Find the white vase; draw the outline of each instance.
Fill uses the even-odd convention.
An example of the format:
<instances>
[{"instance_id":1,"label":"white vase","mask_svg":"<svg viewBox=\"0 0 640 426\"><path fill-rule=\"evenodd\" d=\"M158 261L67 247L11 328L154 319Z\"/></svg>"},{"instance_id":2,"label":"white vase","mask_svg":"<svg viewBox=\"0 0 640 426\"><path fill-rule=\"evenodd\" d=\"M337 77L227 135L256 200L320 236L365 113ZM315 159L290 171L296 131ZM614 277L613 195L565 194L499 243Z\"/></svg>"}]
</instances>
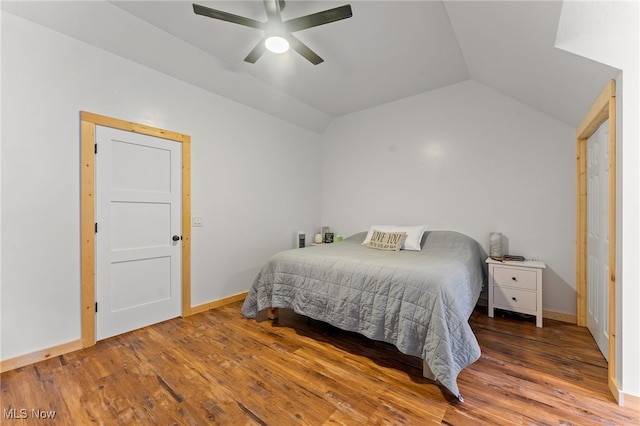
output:
<instances>
[{"instance_id":1,"label":"white vase","mask_svg":"<svg viewBox=\"0 0 640 426\"><path fill-rule=\"evenodd\" d=\"M494 233L490 233L490 247L489 245L490 253L490 257L495 258L501 258L503 254L502 251L502 234L493 232Z\"/></svg>"},{"instance_id":2,"label":"white vase","mask_svg":"<svg viewBox=\"0 0 640 426\"><path fill-rule=\"evenodd\" d=\"M314 237L314 240L316 244L321 244L322 242L322 237L321 233L316 233Z\"/></svg>"}]
</instances>

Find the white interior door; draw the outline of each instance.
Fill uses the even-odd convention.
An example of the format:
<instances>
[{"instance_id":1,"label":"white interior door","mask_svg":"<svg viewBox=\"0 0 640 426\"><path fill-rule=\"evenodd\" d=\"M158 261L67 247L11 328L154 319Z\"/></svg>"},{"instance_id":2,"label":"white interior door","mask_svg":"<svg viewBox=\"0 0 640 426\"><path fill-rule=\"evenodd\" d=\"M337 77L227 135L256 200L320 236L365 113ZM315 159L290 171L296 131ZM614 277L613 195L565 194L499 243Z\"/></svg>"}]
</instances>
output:
<instances>
[{"instance_id":1,"label":"white interior door","mask_svg":"<svg viewBox=\"0 0 640 426\"><path fill-rule=\"evenodd\" d=\"M609 169L610 165L609 156L609 125L607 120L600 127L587 141L587 258L587 326L592 334L605 358L608 359L608 340L609 274Z\"/></svg>"},{"instance_id":2,"label":"white interior door","mask_svg":"<svg viewBox=\"0 0 640 426\"><path fill-rule=\"evenodd\" d=\"M99 340L179 316L181 303L181 172L182 164L181 143L106 127L96 126L96 216L97 222L96 245L96 338Z\"/></svg>"}]
</instances>

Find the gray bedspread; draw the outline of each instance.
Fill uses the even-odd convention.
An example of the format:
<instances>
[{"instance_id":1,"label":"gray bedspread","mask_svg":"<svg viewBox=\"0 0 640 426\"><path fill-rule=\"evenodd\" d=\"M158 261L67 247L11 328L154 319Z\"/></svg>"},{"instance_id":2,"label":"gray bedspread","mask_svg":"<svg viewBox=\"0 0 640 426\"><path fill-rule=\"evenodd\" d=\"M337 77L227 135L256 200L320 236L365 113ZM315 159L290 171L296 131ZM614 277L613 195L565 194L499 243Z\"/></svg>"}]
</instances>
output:
<instances>
[{"instance_id":1,"label":"gray bedspread","mask_svg":"<svg viewBox=\"0 0 640 426\"><path fill-rule=\"evenodd\" d=\"M477 301L485 279L484 251L476 241L463 234L450 231L428 231L423 238L423 251L381 251L361 245L366 233L356 234L340 242L284 251L275 255L265 264L256 277L242 308L244 317L253 318L265 308L290 308L298 313L348 331L357 332L372 339L394 344L402 353L422 358L437 380L461 399L456 381L459 371L479 359L480 349L468 321Z\"/></svg>"}]
</instances>

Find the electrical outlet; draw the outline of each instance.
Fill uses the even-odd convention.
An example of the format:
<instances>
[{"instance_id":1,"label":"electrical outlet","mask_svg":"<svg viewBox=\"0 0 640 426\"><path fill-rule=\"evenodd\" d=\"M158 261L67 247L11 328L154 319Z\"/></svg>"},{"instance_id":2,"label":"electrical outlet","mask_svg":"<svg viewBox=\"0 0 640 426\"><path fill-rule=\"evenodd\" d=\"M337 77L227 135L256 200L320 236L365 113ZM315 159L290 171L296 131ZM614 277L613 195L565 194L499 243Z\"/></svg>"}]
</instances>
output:
<instances>
[{"instance_id":1,"label":"electrical outlet","mask_svg":"<svg viewBox=\"0 0 640 426\"><path fill-rule=\"evenodd\" d=\"M192 219L192 227L202 227L204 226L204 222L203 217L195 216L193 216Z\"/></svg>"}]
</instances>

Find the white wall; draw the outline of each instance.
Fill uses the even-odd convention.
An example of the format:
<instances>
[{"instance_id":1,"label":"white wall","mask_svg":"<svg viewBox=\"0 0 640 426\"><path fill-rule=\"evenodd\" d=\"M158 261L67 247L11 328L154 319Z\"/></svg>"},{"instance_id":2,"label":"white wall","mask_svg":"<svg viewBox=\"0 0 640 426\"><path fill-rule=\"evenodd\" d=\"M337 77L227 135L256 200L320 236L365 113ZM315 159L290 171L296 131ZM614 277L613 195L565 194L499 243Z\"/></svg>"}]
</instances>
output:
<instances>
[{"instance_id":1,"label":"white wall","mask_svg":"<svg viewBox=\"0 0 640 426\"><path fill-rule=\"evenodd\" d=\"M616 79L617 131L617 193L616 218L618 229L616 235L616 334L616 380L624 393L640 397L640 333L637 328L640 323L640 247L640 144L640 126L638 120L640 115L640 7L637 1L617 2L570 2L564 1L556 41L557 47L620 69L623 73ZM619 401L624 404L624 395L619 395Z\"/></svg>"},{"instance_id":2,"label":"white wall","mask_svg":"<svg viewBox=\"0 0 640 426\"><path fill-rule=\"evenodd\" d=\"M508 241L508 252L538 257L548 265L544 272L543 308L552 311L575 314L575 130L472 80L462 83L335 119L323 136L322 161L322 222L345 236L368 229L371 224L428 225L430 229L455 230L475 238L488 250L489 232L502 232Z\"/></svg>"},{"instance_id":3,"label":"white wall","mask_svg":"<svg viewBox=\"0 0 640 426\"><path fill-rule=\"evenodd\" d=\"M83 110L189 134L192 138L192 214L204 217L205 227L192 229L192 304L197 305L247 290L260 266L274 252L293 247L295 231L306 230L310 235L320 223L320 168L317 160L321 154L318 135L65 36L2 12L2 202L1 341L0 358L5 359L80 339L80 274L79 111Z\"/></svg>"}]
</instances>

